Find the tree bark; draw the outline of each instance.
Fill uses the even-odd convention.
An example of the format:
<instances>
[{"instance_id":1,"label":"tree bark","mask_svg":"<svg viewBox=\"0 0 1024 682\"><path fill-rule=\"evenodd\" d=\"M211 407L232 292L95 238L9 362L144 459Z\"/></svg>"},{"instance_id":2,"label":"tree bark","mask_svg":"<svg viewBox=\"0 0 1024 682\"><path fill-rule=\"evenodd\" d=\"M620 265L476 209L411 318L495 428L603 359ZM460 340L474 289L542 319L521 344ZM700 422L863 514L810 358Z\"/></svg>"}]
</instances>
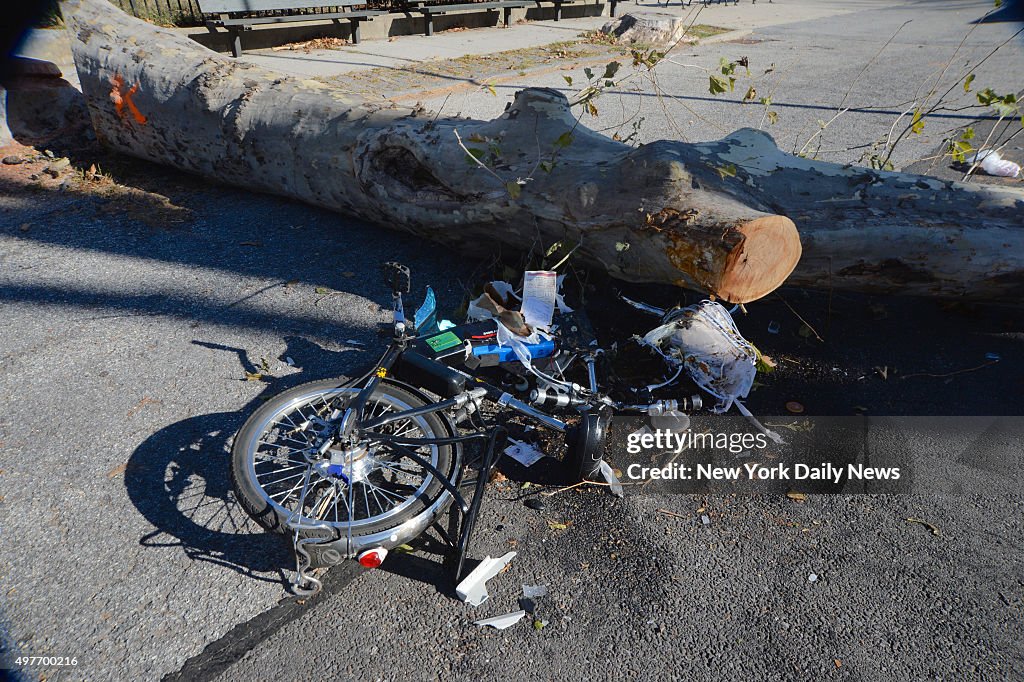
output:
<instances>
[{"instance_id":1,"label":"tree bark","mask_svg":"<svg viewBox=\"0 0 1024 682\"><path fill-rule=\"evenodd\" d=\"M577 254L624 281L668 283L701 291L731 302L747 302L766 295L786 280L801 257L801 240L792 221L800 223L806 256L790 282L885 291L1001 296L1024 290L1023 193L798 159L780 152L767 134L744 129L719 142L696 144L660 141L633 149L583 127L571 112L563 94L545 88L520 91L501 117L489 122L443 117L384 101L367 101L316 81L283 76L211 52L178 34L132 19L103 0L73 0L64 4L74 57L94 127L101 140L124 152L242 187L286 195L419 235L468 253L493 252L498 244L524 251L536 242L581 244ZM475 165L459 145L457 135L489 168Z\"/></svg>"}]
</instances>

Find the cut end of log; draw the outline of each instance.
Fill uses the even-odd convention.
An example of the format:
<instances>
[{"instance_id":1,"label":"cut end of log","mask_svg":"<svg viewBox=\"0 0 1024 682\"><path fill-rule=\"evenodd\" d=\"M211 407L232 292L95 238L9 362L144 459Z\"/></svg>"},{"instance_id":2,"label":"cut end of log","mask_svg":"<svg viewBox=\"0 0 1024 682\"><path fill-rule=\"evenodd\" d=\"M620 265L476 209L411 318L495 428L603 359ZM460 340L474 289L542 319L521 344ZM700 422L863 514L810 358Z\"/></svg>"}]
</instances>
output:
<instances>
[{"instance_id":1,"label":"cut end of log","mask_svg":"<svg viewBox=\"0 0 1024 682\"><path fill-rule=\"evenodd\" d=\"M718 297L733 303L745 303L761 298L779 287L795 269L802 252L801 242L795 224L786 216L770 215L741 224L734 229L743 236L742 241L729 255L716 289Z\"/></svg>"}]
</instances>

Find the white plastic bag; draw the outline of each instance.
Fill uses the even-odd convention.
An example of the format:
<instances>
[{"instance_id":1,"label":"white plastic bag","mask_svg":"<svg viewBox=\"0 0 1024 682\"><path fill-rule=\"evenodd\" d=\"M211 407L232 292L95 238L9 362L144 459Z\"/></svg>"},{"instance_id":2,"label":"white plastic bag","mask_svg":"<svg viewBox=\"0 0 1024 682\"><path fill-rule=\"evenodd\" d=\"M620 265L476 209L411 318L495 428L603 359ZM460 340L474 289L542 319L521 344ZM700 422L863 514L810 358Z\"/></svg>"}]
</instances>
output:
<instances>
[{"instance_id":1,"label":"white plastic bag","mask_svg":"<svg viewBox=\"0 0 1024 682\"><path fill-rule=\"evenodd\" d=\"M670 362L681 363L696 384L719 400L713 411L723 414L736 400L747 397L756 376L756 352L753 346L740 335L728 311L720 303L704 301L698 304L672 312L666 322L644 336L643 343L659 350Z\"/></svg>"},{"instance_id":2,"label":"white plastic bag","mask_svg":"<svg viewBox=\"0 0 1024 682\"><path fill-rule=\"evenodd\" d=\"M1020 174L1021 166L1014 162L1002 159L998 152L994 150L983 150L976 153L971 160L972 164L979 164L981 168L987 175L1015 178Z\"/></svg>"}]
</instances>

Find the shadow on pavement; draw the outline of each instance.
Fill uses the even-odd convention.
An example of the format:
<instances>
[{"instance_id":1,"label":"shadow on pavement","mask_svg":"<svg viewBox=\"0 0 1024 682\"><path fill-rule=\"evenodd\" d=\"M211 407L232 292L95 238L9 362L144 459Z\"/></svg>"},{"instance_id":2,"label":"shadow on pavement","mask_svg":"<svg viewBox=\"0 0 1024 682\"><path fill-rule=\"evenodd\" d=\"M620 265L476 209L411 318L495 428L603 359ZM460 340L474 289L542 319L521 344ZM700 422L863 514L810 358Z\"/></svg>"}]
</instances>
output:
<instances>
[{"instance_id":1,"label":"shadow on pavement","mask_svg":"<svg viewBox=\"0 0 1024 682\"><path fill-rule=\"evenodd\" d=\"M153 548L180 547L190 559L220 565L257 580L288 583L287 571L295 561L286 538L266 531L251 521L234 497L229 476L231 440L249 414L269 397L301 383L323 377L318 374L302 372L268 382L262 393L237 412L219 412L191 417L161 429L145 440L130 457L125 472L125 487L132 504L157 529L139 538L141 546ZM338 353L326 350L302 338L287 337L287 355L301 361L305 366L336 367L348 353ZM195 344L235 353L246 372L258 370L244 350L196 340ZM279 581L261 575L277 572Z\"/></svg>"}]
</instances>

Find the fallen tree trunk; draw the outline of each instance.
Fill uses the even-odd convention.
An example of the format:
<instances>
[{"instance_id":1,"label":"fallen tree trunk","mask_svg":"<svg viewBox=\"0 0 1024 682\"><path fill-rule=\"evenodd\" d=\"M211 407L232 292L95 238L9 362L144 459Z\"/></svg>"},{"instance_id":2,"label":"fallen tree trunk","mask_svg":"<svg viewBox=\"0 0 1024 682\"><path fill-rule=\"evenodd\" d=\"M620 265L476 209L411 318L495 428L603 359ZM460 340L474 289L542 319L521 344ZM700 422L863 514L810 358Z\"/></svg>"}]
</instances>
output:
<instances>
[{"instance_id":1,"label":"fallen tree trunk","mask_svg":"<svg viewBox=\"0 0 1024 682\"><path fill-rule=\"evenodd\" d=\"M669 283L713 294L727 301L744 302L764 296L785 281L800 258L801 242L792 220L800 224L806 256L790 282L913 293L1005 295L1024 289L1024 233L1021 222L1024 194L805 160L781 153L767 134L745 129L715 143L695 144L661 141L634 149L580 126L560 92L544 89L521 90L502 116L491 122L441 117L381 100L373 103L315 81L282 76L208 51L184 37L128 17L103 0L73 0L64 4L75 60L97 136L116 149L242 187L277 193L349 213L470 252L494 252L496 242L524 251L537 241L581 243L577 254L627 281ZM488 168L473 163L458 142L457 135Z\"/></svg>"}]
</instances>

